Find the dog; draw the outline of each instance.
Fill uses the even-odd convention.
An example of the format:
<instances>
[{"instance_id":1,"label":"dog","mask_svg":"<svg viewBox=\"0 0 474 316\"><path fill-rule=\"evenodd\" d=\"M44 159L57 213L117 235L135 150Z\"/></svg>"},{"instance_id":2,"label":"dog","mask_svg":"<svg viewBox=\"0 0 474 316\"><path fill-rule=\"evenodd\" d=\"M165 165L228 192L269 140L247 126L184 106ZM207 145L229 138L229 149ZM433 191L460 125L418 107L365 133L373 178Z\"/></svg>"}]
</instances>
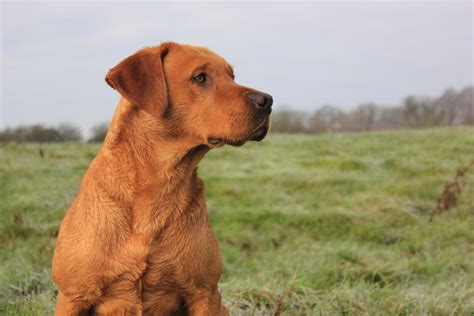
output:
<instances>
[{"instance_id":1,"label":"dog","mask_svg":"<svg viewBox=\"0 0 474 316\"><path fill-rule=\"evenodd\" d=\"M228 315L228 309L222 305L218 285L222 271L220 250L210 224L204 193L204 186L197 174L197 165L209 150L228 144L239 147L248 141L261 141L268 132L273 101L270 95L235 83L232 67L222 58L206 48L169 42L142 49L122 61L108 72L105 81L122 95L102 147L84 175L78 194L65 215L60 227L52 263L53 278L58 287L56 315Z\"/></svg>"}]
</instances>

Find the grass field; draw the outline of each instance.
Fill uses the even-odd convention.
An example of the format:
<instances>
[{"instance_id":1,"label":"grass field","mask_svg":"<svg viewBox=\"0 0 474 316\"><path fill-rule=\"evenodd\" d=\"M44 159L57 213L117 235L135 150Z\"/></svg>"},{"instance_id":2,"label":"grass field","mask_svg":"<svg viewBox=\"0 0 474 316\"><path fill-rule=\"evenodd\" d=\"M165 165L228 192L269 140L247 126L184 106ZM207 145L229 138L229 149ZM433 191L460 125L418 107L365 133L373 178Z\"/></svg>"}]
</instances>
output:
<instances>
[{"instance_id":1,"label":"grass field","mask_svg":"<svg viewBox=\"0 0 474 316\"><path fill-rule=\"evenodd\" d=\"M437 217L430 223L428 219L445 182L453 179L457 166L474 159L474 128L447 128L429 130L310 136L272 135L262 143L252 143L240 148L223 148L212 151L202 162L199 173L205 182L209 209L223 256L224 272L221 282L224 301L234 315L269 315L280 309L283 315L474 315L474 169L456 208ZM15 315L49 315L53 313L55 289L50 276L50 263L60 220L74 197L83 174L99 147L94 144L44 144L45 158L39 158L37 144L20 145L0 144L0 314Z\"/></svg>"}]
</instances>

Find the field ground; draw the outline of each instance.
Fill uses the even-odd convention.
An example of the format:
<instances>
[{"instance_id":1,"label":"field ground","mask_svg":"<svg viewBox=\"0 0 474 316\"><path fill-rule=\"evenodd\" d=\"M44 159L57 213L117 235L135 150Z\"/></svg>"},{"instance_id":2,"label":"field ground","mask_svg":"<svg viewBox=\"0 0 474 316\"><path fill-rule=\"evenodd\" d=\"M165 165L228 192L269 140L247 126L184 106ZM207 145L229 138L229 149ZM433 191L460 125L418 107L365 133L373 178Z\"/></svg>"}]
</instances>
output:
<instances>
[{"instance_id":1,"label":"field ground","mask_svg":"<svg viewBox=\"0 0 474 316\"><path fill-rule=\"evenodd\" d=\"M426 130L351 134L331 134L314 136L294 135L272 135L262 143L252 143L240 148L223 148L212 151L202 162L199 172L205 183L210 213L223 256L224 272L221 282L224 301L234 315L271 315L278 309L285 315L474 315L474 169L456 208L437 217L430 223L428 219L445 182L453 179L457 166L474 159L474 128L443 128ZM68 143L44 145L45 156L42 160L38 154L38 144L19 145L6 143L0 146L0 314L15 315L49 315L53 313L55 289L50 277L50 263L60 220L74 197L84 171L98 150L98 145Z\"/></svg>"}]
</instances>

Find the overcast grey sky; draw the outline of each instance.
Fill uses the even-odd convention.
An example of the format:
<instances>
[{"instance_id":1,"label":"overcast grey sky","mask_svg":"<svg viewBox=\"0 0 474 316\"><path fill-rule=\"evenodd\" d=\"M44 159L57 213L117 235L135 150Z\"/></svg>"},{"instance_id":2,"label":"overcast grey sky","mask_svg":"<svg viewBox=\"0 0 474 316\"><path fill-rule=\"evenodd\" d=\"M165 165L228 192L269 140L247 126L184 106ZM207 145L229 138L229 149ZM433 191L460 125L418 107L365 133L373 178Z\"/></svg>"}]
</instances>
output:
<instances>
[{"instance_id":1,"label":"overcast grey sky","mask_svg":"<svg viewBox=\"0 0 474 316\"><path fill-rule=\"evenodd\" d=\"M287 2L204 3L134 3L130 2L52 3L1 3L2 31L2 66L0 127L39 122L50 124L69 122L88 130L92 124L110 119L119 97L104 81L105 72L122 59L144 46L157 44L163 41L173 41L207 46L223 56L234 66L237 81L273 94L276 106L287 105L302 109L314 109L328 103L348 109L368 100L389 105L398 103L408 94L436 96L448 87L461 88L473 83L473 2L426 2L379 2L354 1L301 3Z\"/></svg>"}]
</instances>

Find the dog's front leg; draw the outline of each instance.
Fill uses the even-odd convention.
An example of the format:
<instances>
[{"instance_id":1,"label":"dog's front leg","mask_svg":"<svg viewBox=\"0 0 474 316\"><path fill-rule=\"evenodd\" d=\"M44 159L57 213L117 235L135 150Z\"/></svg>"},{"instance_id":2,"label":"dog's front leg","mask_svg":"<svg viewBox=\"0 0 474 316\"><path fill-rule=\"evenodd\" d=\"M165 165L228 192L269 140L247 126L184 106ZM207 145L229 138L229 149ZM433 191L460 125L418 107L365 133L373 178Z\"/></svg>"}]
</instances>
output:
<instances>
[{"instance_id":1,"label":"dog's front leg","mask_svg":"<svg viewBox=\"0 0 474 316\"><path fill-rule=\"evenodd\" d=\"M210 291L200 291L196 294L190 297L187 302L188 306L188 316L207 316L211 315L222 316L228 316L229 312L225 306L221 305L221 295L217 290L212 292Z\"/></svg>"},{"instance_id":2,"label":"dog's front leg","mask_svg":"<svg viewBox=\"0 0 474 316\"><path fill-rule=\"evenodd\" d=\"M59 290L57 297L55 312L55 316L85 316L89 315L89 306L81 301L76 301L72 300L67 297Z\"/></svg>"}]
</instances>

